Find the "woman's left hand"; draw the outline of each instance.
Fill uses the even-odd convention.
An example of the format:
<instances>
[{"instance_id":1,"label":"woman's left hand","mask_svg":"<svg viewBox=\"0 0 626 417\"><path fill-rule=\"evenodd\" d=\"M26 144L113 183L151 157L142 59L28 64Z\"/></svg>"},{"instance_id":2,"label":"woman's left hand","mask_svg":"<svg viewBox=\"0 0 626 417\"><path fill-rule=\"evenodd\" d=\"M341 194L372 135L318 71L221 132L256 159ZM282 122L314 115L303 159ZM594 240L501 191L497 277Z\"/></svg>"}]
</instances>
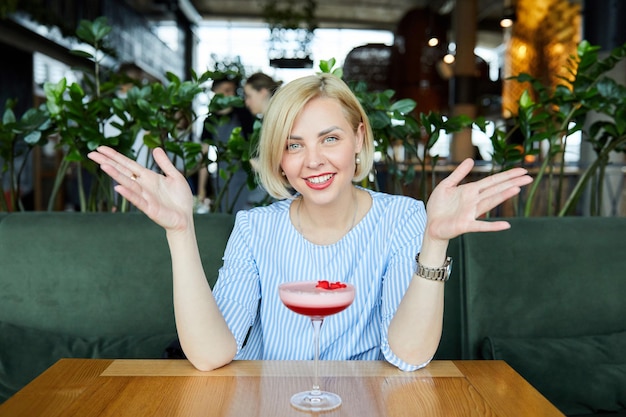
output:
<instances>
[{"instance_id":1,"label":"woman's left hand","mask_svg":"<svg viewBox=\"0 0 626 417\"><path fill-rule=\"evenodd\" d=\"M434 189L427 203L427 216L428 220L427 233L429 238L437 240L449 240L464 233L473 232L503 231L511 226L505 221L483 221L477 219L481 216L508 199L516 195L521 191L521 187L531 183L532 179L524 168L515 168L489 176L478 181L461 184L474 167L473 159L466 159L446 178Z\"/></svg>"}]
</instances>

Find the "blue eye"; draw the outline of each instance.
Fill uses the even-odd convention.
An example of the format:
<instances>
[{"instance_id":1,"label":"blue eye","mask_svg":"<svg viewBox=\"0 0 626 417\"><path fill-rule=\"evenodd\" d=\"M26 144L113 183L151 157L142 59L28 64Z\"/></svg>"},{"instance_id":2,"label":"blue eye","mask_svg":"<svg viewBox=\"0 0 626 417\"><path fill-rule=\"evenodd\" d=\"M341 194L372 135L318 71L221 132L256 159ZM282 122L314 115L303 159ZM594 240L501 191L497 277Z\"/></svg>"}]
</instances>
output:
<instances>
[{"instance_id":1,"label":"blue eye","mask_svg":"<svg viewBox=\"0 0 626 417\"><path fill-rule=\"evenodd\" d=\"M292 151L300 148L302 146L298 143L294 142L288 142L286 148L288 151Z\"/></svg>"},{"instance_id":2,"label":"blue eye","mask_svg":"<svg viewBox=\"0 0 626 417\"><path fill-rule=\"evenodd\" d=\"M338 141L338 138L334 136L329 136L325 138L324 137L324 142L334 142Z\"/></svg>"}]
</instances>

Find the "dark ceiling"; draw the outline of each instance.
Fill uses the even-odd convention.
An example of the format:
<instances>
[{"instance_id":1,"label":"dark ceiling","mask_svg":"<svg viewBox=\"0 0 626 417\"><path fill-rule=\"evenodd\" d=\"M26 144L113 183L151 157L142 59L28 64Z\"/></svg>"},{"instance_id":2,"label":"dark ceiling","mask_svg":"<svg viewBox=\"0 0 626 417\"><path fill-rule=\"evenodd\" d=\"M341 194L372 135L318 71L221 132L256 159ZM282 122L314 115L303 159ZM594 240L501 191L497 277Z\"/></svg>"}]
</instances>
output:
<instances>
[{"instance_id":1,"label":"dark ceiling","mask_svg":"<svg viewBox=\"0 0 626 417\"><path fill-rule=\"evenodd\" d=\"M470 0L316 0L317 7L315 14L320 27L344 28L384 29L393 31L398 23L407 12L415 8L428 8L440 14L451 14L457 1L472 1ZM224 19L235 20L262 21L262 10L267 1L262 0L127 0L135 7L147 15L157 16L172 7L172 2L177 3L178 7L184 8L189 5L193 6L199 19L206 20ZM479 29L487 29L496 30L496 25L503 12L505 0L475 0L477 5L477 18ZM289 0L285 0L277 4L286 4ZM295 4L304 3L299 0Z\"/></svg>"}]
</instances>

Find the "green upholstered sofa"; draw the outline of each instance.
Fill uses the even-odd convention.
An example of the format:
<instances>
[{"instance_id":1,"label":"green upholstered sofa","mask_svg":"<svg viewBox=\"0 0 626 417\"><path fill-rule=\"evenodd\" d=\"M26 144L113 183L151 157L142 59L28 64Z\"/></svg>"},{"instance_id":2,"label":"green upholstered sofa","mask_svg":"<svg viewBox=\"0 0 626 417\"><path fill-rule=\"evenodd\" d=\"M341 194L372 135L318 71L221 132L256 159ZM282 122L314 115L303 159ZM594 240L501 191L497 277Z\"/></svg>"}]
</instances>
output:
<instances>
[{"instance_id":1,"label":"green upholstered sofa","mask_svg":"<svg viewBox=\"0 0 626 417\"><path fill-rule=\"evenodd\" d=\"M60 358L65 357L138 358L160 358L168 346L176 337L172 298L171 262L164 231L141 213L110 214L106 213L25 212L0 215L0 403ZM233 215L198 215L196 222L199 245L208 279L213 283L221 265L223 252L234 221Z\"/></svg>"},{"instance_id":2,"label":"green upholstered sofa","mask_svg":"<svg viewBox=\"0 0 626 417\"><path fill-rule=\"evenodd\" d=\"M512 229L499 233L466 235L451 242L450 254L454 259L452 277L446 285L444 332L436 359L504 359L567 415L599 415L601 410L623 412L626 407L626 257L623 241L626 237L626 218L511 218ZM61 357L158 358L176 336L172 306L171 265L164 232L141 213L114 214L90 213L0 213L0 403ZM196 216L197 234L208 280L215 281L234 216L209 214Z\"/></svg>"},{"instance_id":3,"label":"green upholstered sofa","mask_svg":"<svg viewBox=\"0 0 626 417\"><path fill-rule=\"evenodd\" d=\"M443 336L437 358L488 359L504 359L567 415L601 415L605 412L626 414L626 218L568 217L564 218L508 218L513 228L499 233L469 233L451 242L449 253L455 260L451 278L446 285L446 294Z\"/></svg>"}]
</instances>

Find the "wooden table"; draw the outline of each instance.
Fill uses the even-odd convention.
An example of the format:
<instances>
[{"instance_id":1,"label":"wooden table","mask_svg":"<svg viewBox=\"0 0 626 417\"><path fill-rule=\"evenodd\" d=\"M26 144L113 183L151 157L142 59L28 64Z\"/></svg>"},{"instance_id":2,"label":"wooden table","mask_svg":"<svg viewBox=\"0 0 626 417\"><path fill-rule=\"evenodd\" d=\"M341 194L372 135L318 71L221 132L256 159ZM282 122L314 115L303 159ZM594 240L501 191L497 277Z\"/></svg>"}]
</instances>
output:
<instances>
[{"instance_id":1,"label":"wooden table","mask_svg":"<svg viewBox=\"0 0 626 417\"><path fill-rule=\"evenodd\" d=\"M292 394L311 387L314 363L307 361L237 361L212 372L199 372L185 360L126 360L62 359L0 406L0 417L40 416L87 417L95 416L136 417L159 416L203 417L298 416L308 415L291 407L289 400ZM382 361L321 361L320 366L321 387L339 393L343 400L341 407L331 412L323 413L324 417L341 416L359 417L406 416L533 416L564 416L504 361L434 361L427 367L414 373L403 372Z\"/></svg>"}]
</instances>

